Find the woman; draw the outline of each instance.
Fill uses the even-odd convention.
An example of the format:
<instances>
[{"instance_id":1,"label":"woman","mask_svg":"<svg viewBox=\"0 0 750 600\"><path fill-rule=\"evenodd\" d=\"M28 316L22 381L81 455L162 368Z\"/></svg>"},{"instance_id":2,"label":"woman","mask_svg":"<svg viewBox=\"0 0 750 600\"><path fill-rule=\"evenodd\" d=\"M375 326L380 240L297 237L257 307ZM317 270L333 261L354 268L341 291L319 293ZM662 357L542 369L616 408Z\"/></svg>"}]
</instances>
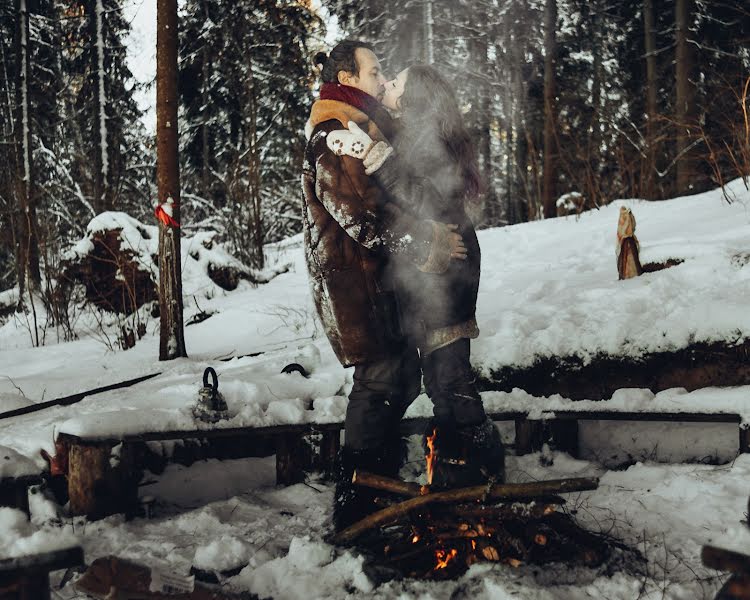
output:
<instances>
[{"instance_id":1,"label":"woman","mask_svg":"<svg viewBox=\"0 0 750 600\"><path fill-rule=\"evenodd\" d=\"M425 386L434 406L434 423L429 432L438 434L433 441L439 457L431 483L440 486L469 485L489 478L502 479L504 474L504 453L497 430L486 415L470 366L470 340L479 334L475 316L480 270L480 250L475 230L465 210L465 203L476 199L482 188L472 144L463 122L453 89L435 68L423 65L415 65L401 72L394 80L387 82L383 104L401 117L399 129L393 148L384 142L375 143L352 122L348 131L334 131L328 134L328 145L334 152L364 159L367 174L373 175L396 203L420 218L456 224L466 247L465 260L454 260L444 275L424 273L394 256L391 261L405 331L420 348Z\"/></svg>"}]
</instances>

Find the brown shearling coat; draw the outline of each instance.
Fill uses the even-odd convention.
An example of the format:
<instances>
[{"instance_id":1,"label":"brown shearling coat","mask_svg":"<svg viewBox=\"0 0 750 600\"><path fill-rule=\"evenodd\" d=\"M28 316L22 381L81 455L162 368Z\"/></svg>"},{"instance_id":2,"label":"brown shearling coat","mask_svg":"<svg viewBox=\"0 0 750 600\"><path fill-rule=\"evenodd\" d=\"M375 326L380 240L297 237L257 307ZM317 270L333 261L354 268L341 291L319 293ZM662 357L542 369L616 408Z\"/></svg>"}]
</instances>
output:
<instances>
[{"instance_id":1,"label":"brown shearling coat","mask_svg":"<svg viewBox=\"0 0 750 600\"><path fill-rule=\"evenodd\" d=\"M419 220L401 210L378 184L366 174L361 160L333 153L327 146L326 137L329 132L346 126L351 119L375 139L383 140L383 136L366 114L347 104L333 100L319 100L313 106L309 125L313 128L305 152L302 178L305 251L314 301L326 334L340 362L345 366L366 363L393 355L403 340L397 321L397 308L392 284L386 280L386 266L391 254L405 255L422 269L437 273L445 272L450 261L449 251L440 228L432 221Z\"/></svg>"}]
</instances>

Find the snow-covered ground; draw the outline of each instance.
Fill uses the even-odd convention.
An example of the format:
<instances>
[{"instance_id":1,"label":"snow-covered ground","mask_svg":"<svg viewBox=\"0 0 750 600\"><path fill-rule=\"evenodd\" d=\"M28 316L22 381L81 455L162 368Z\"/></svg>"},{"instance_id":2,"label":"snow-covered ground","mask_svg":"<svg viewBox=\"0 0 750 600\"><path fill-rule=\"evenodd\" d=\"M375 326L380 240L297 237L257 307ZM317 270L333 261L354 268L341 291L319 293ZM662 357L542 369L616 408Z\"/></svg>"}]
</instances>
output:
<instances>
[{"instance_id":1,"label":"snow-covered ground","mask_svg":"<svg viewBox=\"0 0 750 600\"><path fill-rule=\"evenodd\" d=\"M485 597L490 598L711 598L721 579L700 566L700 544L712 541L750 550L745 524L750 457L732 460L737 448L737 425L591 423L582 427L583 461L556 454L553 467L540 467L537 455L508 459L511 481L601 474L600 490L570 498L569 507L587 528L606 531L639 548L649 560L643 572L605 573L564 567L545 569L475 566L459 581L437 584L409 581L373 586L356 555L336 550L321 540L329 526L331 487L321 481L276 489L271 459L198 463L189 468L173 466L141 491L158 499L152 518L127 521L117 516L93 523L77 518L50 519L55 509L39 497L32 503L36 517L30 530L6 509L0 516L0 534L17 546L36 529L53 539L61 529L83 542L88 562L103 554L115 554L183 574L191 567L226 569L250 562L228 585L274 598L363 596L413 598ZM735 201L728 205L719 191L657 203L627 200L581 215L479 232L484 260L477 320L483 333L473 346L473 363L485 372L507 365L528 366L544 355L579 356L587 360L600 354L629 355L679 348L696 341L744 340L750 331L750 196L738 180L728 189ZM231 417L225 426L342 420L352 373L338 366L314 314L299 236L267 248L270 265L292 262L291 270L256 288L244 282L231 293L200 283L200 271L192 273L185 320L202 310L213 316L185 329L189 359L158 363L158 322L149 321L147 335L128 351L111 351L106 336L117 335L115 321L97 329L83 314L76 341L32 346L27 322L15 316L0 327L0 412L150 373L163 373L142 384L89 397L80 403L0 421L0 444L41 466L40 448L53 452L53 437L59 431L116 435L147 427L159 429L195 428L190 412L206 365L216 367ZM620 390L607 404L617 410L735 411L750 416L750 386L744 388L652 393L646 390ZM614 246L618 210L626 204L637 217L642 262L683 259L679 266L626 281L617 280ZM559 397L541 399L518 391L484 394L488 409L519 407L534 411L564 409L569 402ZM314 370L310 379L278 373L288 362L302 362ZM408 414L429 415L430 401L422 395ZM218 361L257 352L259 356ZM620 465L619 470L606 471L604 465Z\"/></svg>"}]
</instances>

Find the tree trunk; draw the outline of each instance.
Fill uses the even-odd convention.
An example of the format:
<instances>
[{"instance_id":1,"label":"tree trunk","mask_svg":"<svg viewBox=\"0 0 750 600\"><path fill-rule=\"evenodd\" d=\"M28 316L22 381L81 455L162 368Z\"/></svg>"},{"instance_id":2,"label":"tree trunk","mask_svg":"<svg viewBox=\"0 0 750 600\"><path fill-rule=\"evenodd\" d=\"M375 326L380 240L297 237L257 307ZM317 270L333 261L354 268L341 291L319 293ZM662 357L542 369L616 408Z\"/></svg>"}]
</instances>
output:
<instances>
[{"instance_id":1,"label":"tree trunk","mask_svg":"<svg viewBox=\"0 0 750 600\"><path fill-rule=\"evenodd\" d=\"M546 0L544 17L545 33L544 101L544 154L543 177L543 209L545 218L551 218L556 216L556 197L557 159L556 128L557 124L556 113L556 79L555 75L556 61L556 35L557 5L556 0Z\"/></svg>"},{"instance_id":2,"label":"tree trunk","mask_svg":"<svg viewBox=\"0 0 750 600\"><path fill-rule=\"evenodd\" d=\"M675 11L676 46L675 65L676 88L675 119L677 129L676 160L676 194L688 194L690 190L692 164L690 158L691 153L689 149L691 141L690 128L693 123L693 94L692 85L689 79L691 68L691 54L688 45L688 30L692 13L691 0L676 0Z\"/></svg>"},{"instance_id":3,"label":"tree trunk","mask_svg":"<svg viewBox=\"0 0 750 600\"><path fill-rule=\"evenodd\" d=\"M655 188L654 183L654 176L656 172L656 150L655 131L658 108L657 101L656 44L656 33L653 0L644 0L643 8L646 61L646 71L647 75L646 84L647 117L646 132L646 163L642 173L643 188L641 195L649 199L654 199Z\"/></svg>"},{"instance_id":4,"label":"tree trunk","mask_svg":"<svg viewBox=\"0 0 750 600\"><path fill-rule=\"evenodd\" d=\"M96 141L94 156L95 162L94 185L94 208L97 214L113 209L109 185L109 156L108 152L105 77L105 63L104 59L105 47L103 26L104 12L103 0L94 0L94 18L90 19L92 31L91 41L94 47L92 54L92 70L95 74L96 90L94 94L95 102L95 116L92 139Z\"/></svg>"},{"instance_id":5,"label":"tree trunk","mask_svg":"<svg viewBox=\"0 0 750 600\"><path fill-rule=\"evenodd\" d=\"M159 202L171 204L173 219L180 224L180 205L177 108L178 104L177 81L177 53L178 43L177 0L158 0L157 12L157 181ZM159 265L160 343L159 360L167 360L187 356L184 338L181 270L180 229L159 221Z\"/></svg>"},{"instance_id":6,"label":"tree trunk","mask_svg":"<svg viewBox=\"0 0 750 600\"><path fill-rule=\"evenodd\" d=\"M434 64L434 41L433 28L434 24L433 17L433 0L426 0L424 3L424 21L423 25L424 29L424 35L425 45L424 52L425 62L428 64Z\"/></svg>"},{"instance_id":7,"label":"tree trunk","mask_svg":"<svg viewBox=\"0 0 750 600\"><path fill-rule=\"evenodd\" d=\"M17 0L17 22L16 31L17 61L15 146L17 155L16 194L19 212L19 216L16 222L16 246L19 292L19 307L23 302L23 294L27 285L30 291L39 290L41 286L39 259L38 232L33 180L32 146L29 87L30 64L29 47L29 15L27 0Z\"/></svg>"},{"instance_id":8,"label":"tree trunk","mask_svg":"<svg viewBox=\"0 0 750 600\"><path fill-rule=\"evenodd\" d=\"M248 71L249 75L247 108L249 112L248 116L249 132L249 142L250 146L248 156L250 211L250 237L253 241L252 256L252 265L257 268L262 269L264 265L263 244L264 236L261 209L261 190L262 178L260 164L260 151L257 128L257 109L258 99L256 95L252 60L248 58Z\"/></svg>"},{"instance_id":9,"label":"tree trunk","mask_svg":"<svg viewBox=\"0 0 750 600\"><path fill-rule=\"evenodd\" d=\"M527 164L528 160L528 146L526 126L526 112L527 108L526 95L526 88L524 78L525 50L525 32L522 28L524 23L520 23L514 30L513 38L510 45L513 74L512 93L513 98L512 115L514 136L515 140L514 147L513 199L515 222L525 222L529 220L528 199L531 195L528 186Z\"/></svg>"}]
</instances>

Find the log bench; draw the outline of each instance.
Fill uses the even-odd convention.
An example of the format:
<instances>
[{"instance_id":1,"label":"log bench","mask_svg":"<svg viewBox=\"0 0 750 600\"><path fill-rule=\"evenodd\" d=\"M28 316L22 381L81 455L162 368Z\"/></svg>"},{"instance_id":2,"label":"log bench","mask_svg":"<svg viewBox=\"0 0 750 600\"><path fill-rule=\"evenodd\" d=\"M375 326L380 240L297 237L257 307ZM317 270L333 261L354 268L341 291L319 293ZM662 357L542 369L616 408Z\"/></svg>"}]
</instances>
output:
<instances>
[{"instance_id":1,"label":"log bench","mask_svg":"<svg viewBox=\"0 0 750 600\"><path fill-rule=\"evenodd\" d=\"M543 444L551 440L557 449L565 451L577 458L579 445L578 436L578 421L592 421L597 420L610 421L665 422L734 423L738 423L739 453L750 453L750 429L743 426L740 414L725 412L720 413L704 412L631 412L608 409L610 410L592 411L559 410L543 412L538 418L530 419L525 416L514 421L516 434L515 449L517 455L522 455L541 450Z\"/></svg>"},{"instance_id":2,"label":"log bench","mask_svg":"<svg viewBox=\"0 0 750 600\"><path fill-rule=\"evenodd\" d=\"M12 558L0 559L0 600L50 600L49 572L58 570L83 565L83 550L78 546Z\"/></svg>"},{"instance_id":3,"label":"log bench","mask_svg":"<svg viewBox=\"0 0 750 600\"><path fill-rule=\"evenodd\" d=\"M137 503L137 489L141 476L138 457L139 449L151 441L184 440L194 439L221 440L238 444L254 440L271 442L268 454L276 453L276 484L289 485L304 481L306 471L317 469L329 475L333 474L343 423L324 424L301 424L260 427L221 428L209 430L149 432L112 439L80 436L60 433L58 439L67 449L69 465L68 476L69 507L72 513L97 518L118 512L129 512ZM543 411L530 419L526 411L518 410L488 413L492 421L515 421L515 453L521 455L541 450L544 443L553 442L556 449L578 456L578 422L588 420L667 422L743 423L739 414L727 413L693 412L627 412L609 409L598 411L583 410ZM429 417L403 419L401 426L402 435L422 434L429 423ZM315 458L305 451L303 438L312 434L320 435L320 454ZM750 452L750 429L739 426L739 452Z\"/></svg>"}]
</instances>

